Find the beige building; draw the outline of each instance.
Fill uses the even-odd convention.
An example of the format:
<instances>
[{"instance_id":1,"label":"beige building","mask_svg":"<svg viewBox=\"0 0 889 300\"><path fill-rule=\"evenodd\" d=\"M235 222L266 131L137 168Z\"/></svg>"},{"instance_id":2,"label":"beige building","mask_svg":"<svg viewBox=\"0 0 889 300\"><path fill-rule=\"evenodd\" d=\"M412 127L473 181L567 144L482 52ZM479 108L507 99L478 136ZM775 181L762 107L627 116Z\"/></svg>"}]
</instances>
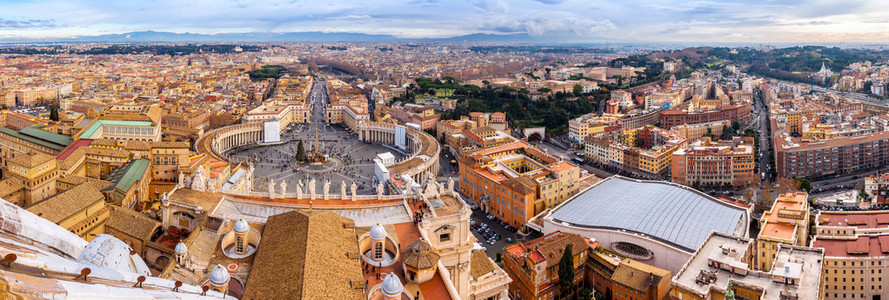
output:
<instances>
[{"instance_id":1,"label":"beige building","mask_svg":"<svg viewBox=\"0 0 889 300\"><path fill-rule=\"evenodd\" d=\"M824 299L821 281L822 277L822 265L826 252L822 249L781 245L776 251L776 258L768 269L760 271L752 269L755 242L750 239L713 232L691 258L673 278L673 287L670 293L672 299L692 300L721 299L759 299L766 300L809 299L813 300Z\"/></svg>"},{"instance_id":2,"label":"beige building","mask_svg":"<svg viewBox=\"0 0 889 300\"><path fill-rule=\"evenodd\" d=\"M74 187L49 198L26 207L27 210L68 230L86 240L90 240L96 235L103 233L103 226L110 213L106 206L105 197L101 191L92 185L85 183Z\"/></svg>"},{"instance_id":3,"label":"beige building","mask_svg":"<svg viewBox=\"0 0 889 300\"><path fill-rule=\"evenodd\" d=\"M51 196L56 193L56 180L59 176L56 160L53 156L40 153L30 153L17 156L7 159L4 174L4 178L15 177L21 181L24 189L23 194L23 205L27 206Z\"/></svg>"},{"instance_id":4,"label":"beige building","mask_svg":"<svg viewBox=\"0 0 889 300\"><path fill-rule=\"evenodd\" d=\"M704 137L684 148L673 152L671 160L671 173L673 182L689 185L698 184L705 186L739 186L752 180L755 175L754 142L752 137L735 137L730 141L714 141L709 137Z\"/></svg>"},{"instance_id":5,"label":"beige building","mask_svg":"<svg viewBox=\"0 0 889 300\"><path fill-rule=\"evenodd\" d=\"M823 282L826 299L889 299L889 250L889 229L886 225L889 218L889 213L882 211L831 212L823 211L816 216L815 227L815 237L810 246L824 249L824 275Z\"/></svg>"}]
</instances>

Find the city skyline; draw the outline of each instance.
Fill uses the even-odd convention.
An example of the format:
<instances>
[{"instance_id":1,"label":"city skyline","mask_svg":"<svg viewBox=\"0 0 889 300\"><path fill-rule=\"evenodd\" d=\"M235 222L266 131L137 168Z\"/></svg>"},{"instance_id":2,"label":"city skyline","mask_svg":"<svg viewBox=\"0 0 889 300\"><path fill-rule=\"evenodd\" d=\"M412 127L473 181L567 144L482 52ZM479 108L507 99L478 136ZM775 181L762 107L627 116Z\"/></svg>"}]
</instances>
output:
<instances>
[{"instance_id":1,"label":"city skyline","mask_svg":"<svg viewBox=\"0 0 889 300\"><path fill-rule=\"evenodd\" d=\"M357 1L337 1L333 3L316 3L308 1L197 1L186 3L175 1L134 2L94 1L49 1L32 2L18 1L1 1L5 11L0 14L0 39L46 39L115 34L148 30L181 33L217 34L222 33L273 33L296 32L353 33L389 35L402 39L445 38L479 33L521 36L525 39L573 42L637 42L746 43L807 43L882 42L889 36L886 26L889 21L889 4L877 1L788 0L762 1L680 1L664 5L655 1L628 1L532 0L515 1L493 0L441 1L437 0L379 1L371 5Z\"/></svg>"}]
</instances>

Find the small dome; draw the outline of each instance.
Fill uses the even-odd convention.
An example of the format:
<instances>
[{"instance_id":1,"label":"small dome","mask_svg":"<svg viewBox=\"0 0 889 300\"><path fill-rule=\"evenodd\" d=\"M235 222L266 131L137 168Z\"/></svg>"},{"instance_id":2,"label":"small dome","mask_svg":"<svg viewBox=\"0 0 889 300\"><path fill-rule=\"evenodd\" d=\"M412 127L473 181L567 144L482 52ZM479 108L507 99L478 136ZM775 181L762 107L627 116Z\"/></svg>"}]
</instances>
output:
<instances>
[{"instance_id":1,"label":"small dome","mask_svg":"<svg viewBox=\"0 0 889 300\"><path fill-rule=\"evenodd\" d=\"M398 297L402 294L403 290L403 286L400 280L394 273L389 273L382 282L380 288L383 294L389 297Z\"/></svg>"},{"instance_id":2,"label":"small dome","mask_svg":"<svg viewBox=\"0 0 889 300\"><path fill-rule=\"evenodd\" d=\"M376 239L384 239L387 235L386 231L383 226L378 223L372 227L369 234L371 238Z\"/></svg>"},{"instance_id":3,"label":"small dome","mask_svg":"<svg viewBox=\"0 0 889 300\"><path fill-rule=\"evenodd\" d=\"M437 264L440 259L440 255L431 249L430 245L426 242L422 240L416 240L407 246L401 253L402 260L405 265L417 269L425 269L433 267Z\"/></svg>"},{"instance_id":4,"label":"small dome","mask_svg":"<svg viewBox=\"0 0 889 300\"><path fill-rule=\"evenodd\" d=\"M174 250L176 254L183 254L187 253L188 250L186 245L182 242L181 241L175 246Z\"/></svg>"},{"instance_id":5,"label":"small dome","mask_svg":"<svg viewBox=\"0 0 889 300\"><path fill-rule=\"evenodd\" d=\"M209 279L210 283L216 286L223 286L227 285L230 279L230 276L226 268L221 265L217 264L213 269L210 274Z\"/></svg>"},{"instance_id":6,"label":"small dome","mask_svg":"<svg viewBox=\"0 0 889 300\"><path fill-rule=\"evenodd\" d=\"M245 220L241 219L239 219L235 224L233 230L235 233L242 234L249 232L250 228L248 224Z\"/></svg>"}]
</instances>

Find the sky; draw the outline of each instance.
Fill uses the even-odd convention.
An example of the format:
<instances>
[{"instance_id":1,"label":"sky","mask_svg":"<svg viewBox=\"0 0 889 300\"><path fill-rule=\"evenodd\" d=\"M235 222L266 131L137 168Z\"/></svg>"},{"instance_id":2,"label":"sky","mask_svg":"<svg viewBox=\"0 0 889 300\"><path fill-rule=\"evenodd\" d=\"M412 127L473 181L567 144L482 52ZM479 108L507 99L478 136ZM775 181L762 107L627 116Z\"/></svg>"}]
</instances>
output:
<instances>
[{"instance_id":1,"label":"sky","mask_svg":"<svg viewBox=\"0 0 889 300\"><path fill-rule=\"evenodd\" d=\"M510 34L521 33L537 36L561 37L573 41L726 42L780 43L785 42L889 42L889 0L733 0L729 1L659 0L398 0L159 0L0 0L0 37L29 37L40 38L111 34L145 30L200 33L268 32L289 32L310 31L388 34L403 38L448 37L476 33Z\"/></svg>"}]
</instances>

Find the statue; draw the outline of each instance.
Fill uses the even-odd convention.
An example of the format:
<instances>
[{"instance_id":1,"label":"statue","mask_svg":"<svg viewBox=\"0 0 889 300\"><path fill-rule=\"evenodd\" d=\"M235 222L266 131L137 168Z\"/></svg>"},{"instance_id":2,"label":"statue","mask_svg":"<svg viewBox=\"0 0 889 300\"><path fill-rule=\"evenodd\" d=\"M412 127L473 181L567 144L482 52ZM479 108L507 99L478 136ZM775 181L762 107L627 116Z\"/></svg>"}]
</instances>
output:
<instances>
[{"instance_id":1,"label":"statue","mask_svg":"<svg viewBox=\"0 0 889 300\"><path fill-rule=\"evenodd\" d=\"M180 188L185 186L185 175L183 172L179 172L178 177L177 187L179 187Z\"/></svg>"},{"instance_id":2,"label":"statue","mask_svg":"<svg viewBox=\"0 0 889 300\"><path fill-rule=\"evenodd\" d=\"M275 194L274 189L275 184L273 179L269 179L268 184L268 189L269 197L271 198L275 198Z\"/></svg>"},{"instance_id":3,"label":"statue","mask_svg":"<svg viewBox=\"0 0 889 300\"><path fill-rule=\"evenodd\" d=\"M284 180L282 179L280 186L280 193L283 198L286 193L287 189L287 185L286 180Z\"/></svg>"},{"instance_id":4,"label":"statue","mask_svg":"<svg viewBox=\"0 0 889 300\"><path fill-rule=\"evenodd\" d=\"M304 185L302 180L301 178L298 182L297 187L297 198L302 200L304 192L303 191L303 185Z\"/></svg>"},{"instance_id":5,"label":"statue","mask_svg":"<svg viewBox=\"0 0 889 300\"><path fill-rule=\"evenodd\" d=\"M340 193L341 199L345 199L347 195L346 190L346 185L344 181L341 185L341 189Z\"/></svg>"},{"instance_id":6,"label":"statue","mask_svg":"<svg viewBox=\"0 0 889 300\"><path fill-rule=\"evenodd\" d=\"M377 186L377 195L379 199L383 194L384 188L384 186L381 181Z\"/></svg>"},{"instance_id":7,"label":"statue","mask_svg":"<svg viewBox=\"0 0 889 300\"><path fill-rule=\"evenodd\" d=\"M323 194L325 197L326 198L329 194L330 187L330 183L329 179L326 179L323 185Z\"/></svg>"},{"instance_id":8,"label":"statue","mask_svg":"<svg viewBox=\"0 0 889 300\"><path fill-rule=\"evenodd\" d=\"M440 195L444 195L447 193L446 188L447 187L443 184L439 184L435 181L434 180L435 177L431 177L433 178L433 182L437 185L438 189L439 196Z\"/></svg>"},{"instance_id":9,"label":"statue","mask_svg":"<svg viewBox=\"0 0 889 300\"><path fill-rule=\"evenodd\" d=\"M357 191L357 186L355 182L353 181L350 188L351 188L351 194L353 202L355 199L356 201Z\"/></svg>"},{"instance_id":10,"label":"statue","mask_svg":"<svg viewBox=\"0 0 889 300\"><path fill-rule=\"evenodd\" d=\"M314 199L316 194L315 183L315 179L314 177L309 181L308 190L309 188L308 193L310 194L312 199Z\"/></svg>"},{"instance_id":11,"label":"statue","mask_svg":"<svg viewBox=\"0 0 889 300\"><path fill-rule=\"evenodd\" d=\"M449 177L447 183L447 190L449 193L453 193L455 192L454 187L455 181L454 183L453 177Z\"/></svg>"},{"instance_id":12,"label":"statue","mask_svg":"<svg viewBox=\"0 0 889 300\"><path fill-rule=\"evenodd\" d=\"M192 177L191 189L198 191L206 191L206 179L204 175L204 170L200 165L195 171L194 175Z\"/></svg>"}]
</instances>

